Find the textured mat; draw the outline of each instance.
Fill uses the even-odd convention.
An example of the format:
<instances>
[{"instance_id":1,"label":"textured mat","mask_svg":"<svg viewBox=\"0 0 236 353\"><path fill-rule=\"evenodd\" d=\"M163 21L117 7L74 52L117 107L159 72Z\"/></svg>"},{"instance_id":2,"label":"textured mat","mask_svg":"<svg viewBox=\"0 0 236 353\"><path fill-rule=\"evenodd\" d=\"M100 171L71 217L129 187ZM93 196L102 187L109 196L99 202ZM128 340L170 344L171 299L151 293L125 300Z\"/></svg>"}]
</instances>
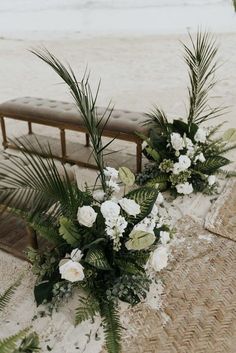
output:
<instances>
[{"instance_id":1,"label":"textured mat","mask_svg":"<svg viewBox=\"0 0 236 353\"><path fill-rule=\"evenodd\" d=\"M143 304L137 306L126 311L122 316L126 318L126 329L123 335L123 353L236 353L236 242L211 234L203 228L199 222L189 217L185 217L178 223L176 238L172 246L172 259L169 265L160 275L164 284L161 310L154 310Z\"/></svg>"},{"instance_id":2,"label":"textured mat","mask_svg":"<svg viewBox=\"0 0 236 353\"><path fill-rule=\"evenodd\" d=\"M205 221L205 228L214 233L233 240L236 241L236 183L235 179L231 179L227 184L207 215ZM236 347L235 350L236 353Z\"/></svg>"}]
</instances>

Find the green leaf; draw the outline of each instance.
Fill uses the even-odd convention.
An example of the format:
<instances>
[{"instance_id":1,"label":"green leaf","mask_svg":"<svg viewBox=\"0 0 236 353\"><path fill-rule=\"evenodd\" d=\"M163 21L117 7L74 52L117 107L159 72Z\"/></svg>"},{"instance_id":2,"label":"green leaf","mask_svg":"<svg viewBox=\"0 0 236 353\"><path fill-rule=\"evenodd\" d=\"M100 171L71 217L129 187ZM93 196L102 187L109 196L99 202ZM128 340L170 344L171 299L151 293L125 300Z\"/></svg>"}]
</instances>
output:
<instances>
[{"instance_id":1,"label":"green leaf","mask_svg":"<svg viewBox=\"0 0 236 353\"><path fill-rule=\"evenodd\" d=\"M127 249L130 250L141 250L149 248L155 241L156 239L155 235L152 233L150 233L142 231L132 231L129 235L130 240L125 243Z\"/></svg>"},{"instance_id":2,"label":"green leaf","mask_svg":"<svg viewBox=\"0 0 236 353\"><path fill-rule=\"evenodd\" d=\"M235 142L236 140L236 130L235 128L231 128L227 130L226 130L223 135L223 139L229 142Z\"/></svg>"},{"instance_id":3,"label":"green leaf","mask_svg":"<svg viewBox=\"0 0 236 353\"><path fill-rule=\"evenodd\" d=\"M81 323L86 320L91 319L89 318L93 319L95 315L99 312L99 304L97 300L93 297L91 296L86 297L88 298L80 298L80 306L76 309L75 320L75 324L77 325Z\"/></svg>"},{"instance_id":4,"label":"green leaf","mask_svg":"<svg viewBox=\"0 0 236 353\"><path fill-rule=\"evenodd\" d=\"M17 280L17 281L3 292L4 293L0 295L0 312L3 311L11 299L18 286L20 285L20 280Z\"/></svg>"},{"instance_id":5,"label":"green leaf","mask_svg":"<svg viewBox=\"0 0 236 353\"><path fill-rule=\"evenodd\" d=\"M86 256L85 261L94 267L101 270L111 270L111 268L106 257L104 252L102 248L93 248L89 250Z\"/></svg>"},{"instance_id":6,"label":"green leaf","mask_svg":"<svg viewBox=\"0 0 236 353\"><path fill-rule=\"evenodd\" d=\"M60 224L59 233L68 244L74 247L78 246L78 245L80 241L80 236L77 229L72 220L62 216L59 221Z\"/></svg>"},{"instance_id":7,"label":"green leaf","mask_svg":"<svg viewBox=\"0 0 236 353\"><path fill-rule=\"evenodd\" d=\"M0 340L0 352L3 353L13 353L14 351L17 347L19 340L23 339L29 330L29 328L25 328L27 329L22 330L16 334L4 339Z\"/></svg>"},{"instance_id":8,"label":"green leaf","mask_svg":"<svg viewBox=\"0 0 236 353\"><path fill-rule=\"evenodd\" d=\"M147 153L152 157L154 161L159 162L161 157L160 158L160 154L154 149L153 150L150 146L145 148Z\"/></svg>"},{"instance_id":9,"label":"green leaf","mask_svg":"<svg viewBox=\"0 0 236 353\"><path fill-rule=\"evenodd\" d=\"M125 167L120 167L119 170L119 177L122 183L123 183L128 186L132 186L135 182L135 176L129 168Z\"/></svg>"},{"instance_id":10,"label":"green leaf","mask_svg":"<svg viewBox=\"0 0 236 353\"><path fill-rule=\"evenodd\" d=\"M161 174L148 181L145 185L150 188L155 188L161 191L163 191L167 189L168 175L164 173Z\"/></svg>"},{"instance_id":11,"label":"green leaf","mask_svg":"<svg viewBox=\"0 0 236 353\"><path fill-rule=\"evenodd\" d=\"M50 301L52 298L53 294L52 292L54 283L52 281L46 280L48 281L44 281L35 286L34 290L34 294L37 305L38 306L44 302L45 301Z\"/></svg>"},{"instance_id":12,"label":"green leaf","mask_svg":"<svg viewBox=\"0 0 236 353\"><path fill-rule=\"evenodd\" d=\"M132 217L132 216L128 218L128 221L133 223L135 224L139 222L145 218L151 211L158 195L159 191L156 189L145 187L144 187L132 191L126 195L125 196L125 197L133 200L139 205L140 205L141 211L136 217Z\"/></svg>"},{"instance_id":13,"label":"green leaf","mask_svg":"<svg viewBox=\"0 0 236 353\"><path fill-rule=\"evenodd\" d=\"M31 333L24 338L21 343L19 349L19 352L26 353L30 353L42 351L41 350L39 346L39 339L38 335L34 332L32 333ZM18 351L16 352L17 353L18 353Z\"/></svg>"},{"instance_id":14,"label":"green leaf","mask_svg":"<svg viewBox=\"0 0 236 353\"><path fill-rule=\"evenodd\" d=\"M220 168L231 163L227 158L220 156L216 156L212 157L208 157L205 162L201 163L200 162L197 166L197 169L202 173L209 175L214 173Z\"/></svg>"},{"instance_id":15,"label":"green leaf","mask_svg":"<svg viewBox=\"0 0 236 353\"><path fill-rule=\"evenodd\" d=\"M188 123L187 125L184 121L180 120L173 120L173 130L176 132L180 133L181 136L183 136L183 135L188 133Z\"/></svg>"}]
</instances>

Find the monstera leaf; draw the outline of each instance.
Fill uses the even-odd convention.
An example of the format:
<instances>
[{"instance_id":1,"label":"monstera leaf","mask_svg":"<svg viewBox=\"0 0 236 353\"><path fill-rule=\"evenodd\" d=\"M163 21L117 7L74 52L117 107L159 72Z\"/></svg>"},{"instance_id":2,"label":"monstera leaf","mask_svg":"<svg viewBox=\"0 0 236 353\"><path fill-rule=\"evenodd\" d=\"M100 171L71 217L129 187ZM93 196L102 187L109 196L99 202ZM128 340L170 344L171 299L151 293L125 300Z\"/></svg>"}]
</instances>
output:
<instances>
[{"instance_id":1,"label":"monstera leaf","mask_svg":"<svg viewBox=\"0 0 236 353\"><path fill-rule=\"evenodd\" d=\"M156 189L145 187L132 191L126 195L125 196L125 197L133 200L138 204L140 205L141 211L135 218L133 216L129 217L128 221L135 224L139 222L145 218L151 211L158 195L159 191Z\"/></svg>"},{"instance_id":2,"label":"monstera leaf","mask_svg":"<svg viewBox=\"0 0 236 353\"><path fill-rule=\"evenodd\" d=\"M143 231L132 231L129 236L130 238L131 239L127 241L125 245L128 250L141 250L146 249L152 245L155 241L156 238L154 234Z\"/></svg>"}]
</instances>

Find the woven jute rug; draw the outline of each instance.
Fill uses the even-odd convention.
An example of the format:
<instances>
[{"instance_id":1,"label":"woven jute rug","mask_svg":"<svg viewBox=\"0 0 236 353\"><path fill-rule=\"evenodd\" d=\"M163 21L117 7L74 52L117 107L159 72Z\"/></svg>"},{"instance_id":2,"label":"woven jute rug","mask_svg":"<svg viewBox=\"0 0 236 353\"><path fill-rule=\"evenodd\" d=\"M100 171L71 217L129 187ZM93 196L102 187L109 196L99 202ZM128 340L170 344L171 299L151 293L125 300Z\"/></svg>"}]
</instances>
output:
<instances>
[{"instance_id":1,"label":"woven jute rug","mask_svg":"<svg viewBox=\"0 0 236 353\"><path fill-rule=\"evenodd\" d=\"M236 242L211 234L205 230L199 221L187 216L177 223L177 232L172 247L172 258L167 268L159 274L164 284L161 309L155 310L145 304L141 304L124 312L122 317L127 319L123 336L123 353L236 353Z\"/></svg>"},{"instance_id":2,"label":"woven jute rug","mask_svg":"<svg viewBox=\"0 0 236 353\"><path fill-rule=\"evenodd\" d=\"M224 189L216 201L208 214L207 214L205 222L205 228L209 230L214 233L236 241L236 181L232 178L226 185Z\"/></svg>"}]
</instances>

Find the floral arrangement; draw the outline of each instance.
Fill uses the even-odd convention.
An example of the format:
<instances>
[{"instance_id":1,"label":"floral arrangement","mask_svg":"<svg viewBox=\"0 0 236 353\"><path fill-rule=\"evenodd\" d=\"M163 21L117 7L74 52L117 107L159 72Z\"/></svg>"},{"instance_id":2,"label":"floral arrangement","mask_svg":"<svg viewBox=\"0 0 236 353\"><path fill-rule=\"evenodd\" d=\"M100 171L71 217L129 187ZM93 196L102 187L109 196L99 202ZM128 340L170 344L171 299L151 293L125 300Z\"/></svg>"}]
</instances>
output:
<instances>
[{"instance_id":1,"label":"floral arrangement","mask_svg":"<svg viewBox=\"0 0 236 353\"><path fill-rule=\"evenodd\" d=\"M230 129L222 136L215 136L222 124L207 128L203 124L211 119L213 119L223 114L224 108L219 107L211 109L208 100L209 91L215 86L214 76L217 66L215 59L217 48L214 39L207 33L204 34L198 33L196 43L190 35L191 47L184 45L185 53L185 61L189 68L190 87L188 88L190 104L187 119L175 119L171 122L162 110L156 107L153 112L147 115L148 118L147 123L150 127L149 136L139 135L146 143L143 152L150 162L145 167L141 174L137 178L138 184L152 187L156 187L162 190L170 189L174 195L187 195L197 191L209 194L211 194L217 191L217 175L222 174L230 176L235 174L225 172L222 168L230 163L230 160L224 157L225 153L236 147L235 143L235 129Z\"/></svg>"},{"instance_id":2,"label":"floral arrangement","mask_svg":"<svg viewBox=\"0 0 236 353\"><path fill-rule=\"evenodd\" d=\"M34 53L51 66L63 79L69 87L86 126L93 149L93 153L99 172L95 184L90 187L86 185L84 189L79 188L76 181L71 181L66 168L61 176L52 156L44 160L41 155L50 155L50 147L44 147L37 143L42 152L37 156L37 151L27 139L14 142L21 146L22 156L10 157L12 165L1 164L0 185L0 202L6 206L9 211L22 217L37 234L46 239L50 246L48 251L28 250L28 257L32 264L32 269L37 278L34 292L37 305L47 304L50 311L59 308L63 299L69 298L78 288L78 307L75 314L76 325L100 313L104 329L107 349L109 353L119 353L121 349L121 327L118 311L119 300L135 305L145 298L149 288L150 280L146 270L148 264L158 271L167 265L168 255L166 245L170 240L171 234L162 214L163 197L157 189L146 187L136 188L134 175L128 168L122 167L117 170L104 164L104 152L107 145L102 145L102 132L111 112L109 108L102 118L98 116L95 106L97 94L93 97L87 75L79 84L71 68L67 70L53 55L46 51ZM24 160L29 163L25 166Z\"/></svg>"}]
</instances>

